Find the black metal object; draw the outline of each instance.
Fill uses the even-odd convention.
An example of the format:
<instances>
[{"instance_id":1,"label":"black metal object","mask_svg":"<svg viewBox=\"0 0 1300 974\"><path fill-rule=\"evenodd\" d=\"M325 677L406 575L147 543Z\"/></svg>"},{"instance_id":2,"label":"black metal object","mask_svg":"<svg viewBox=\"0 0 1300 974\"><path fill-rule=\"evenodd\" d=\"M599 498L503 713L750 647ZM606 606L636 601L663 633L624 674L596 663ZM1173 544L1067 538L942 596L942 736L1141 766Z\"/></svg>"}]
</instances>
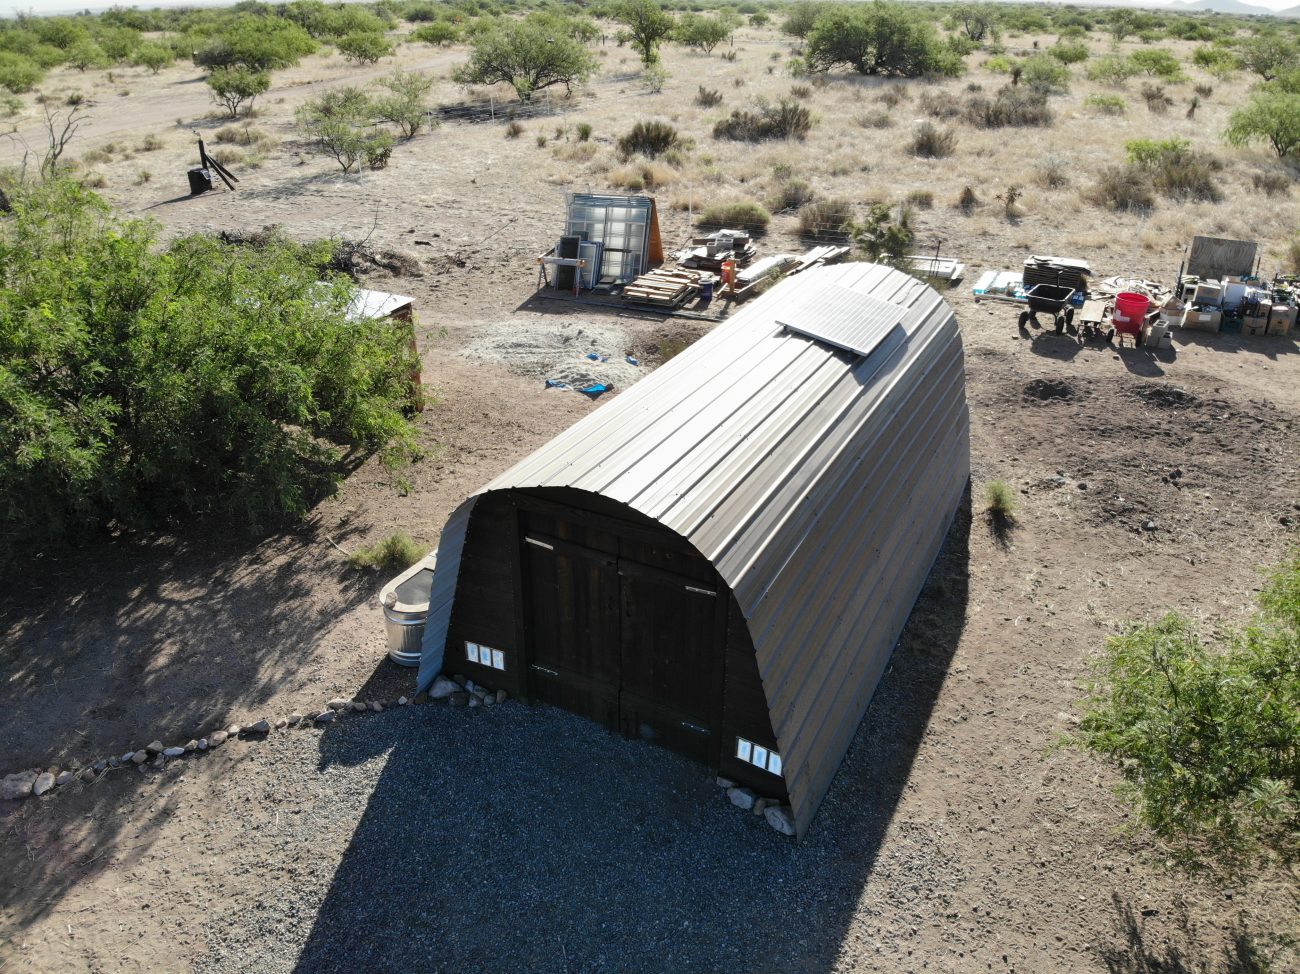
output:
<instances>
[{"instance_id":1,"label":"black metal object","mask_svg":"<svg viewBox=\"0 0 1300 974\"><path fill-rule=\"evenodd\" d=\"M198 144L200 166L196 169L192 169L188 171L191 194L196 195L211 190L213 186L210 172L215 172L225 185L232 191L239 180L219 162L211 157L206 151L203 139L199 137Z\"/></svg>"},{"instance_id":2,"label":"black metal object","mask_svg":"<svg viewBox=\"0 0 1300 974\"><path fill-rule=\"evenodd\" d=\"M1024 291L1029 309L1021 313L1018 324L1022 329L1031 321L1037 326L1037 313L1052 314L1055 331L1059 333L1073 320L1074 308L1066 306L1076 292L1075 288L1065 284L1038 283L1029 287Z\"/></svg>"},{"instance_id":3,"label":"black metal object","mask_svg":"<svg viewBox=\"0 0 1300 974\"><path fill-rule=\"evenodd\" d=\"M202 167L188 169L187 175L191 195L198 195L212 190L213 186L210 170Z\"/></svg>"}]
</instances>

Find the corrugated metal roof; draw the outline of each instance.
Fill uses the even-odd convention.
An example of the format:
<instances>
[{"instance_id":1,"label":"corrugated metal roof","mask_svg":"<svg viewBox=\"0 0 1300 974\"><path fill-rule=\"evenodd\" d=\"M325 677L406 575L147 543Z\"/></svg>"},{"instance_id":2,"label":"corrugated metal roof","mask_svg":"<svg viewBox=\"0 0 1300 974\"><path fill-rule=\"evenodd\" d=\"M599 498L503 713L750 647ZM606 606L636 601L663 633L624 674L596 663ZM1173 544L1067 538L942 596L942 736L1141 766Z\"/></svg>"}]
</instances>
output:
<instances>
[{"instance_id":1,"label":"corrugated metal roof","mask_svg":"<svg viewBox=\"0 0 1300 974\"><path fill-rule=\"evenodd\" d=\"M962 346L953 312L932 288L892 268L858 263L813 269L782 282L649 376L551 441L481 490L570 486L618 500L688 539L729 584L750 627L799 833L805 833L856 729L942 542L969 474L969 439ZM454 513L442 537L419 684L426 688L440 668L460 554L473 497ZM867 350L864 355L788 330L784 322L798 316L803 329L829 330ZM815 320L812 311L826 308L827 319Z\"/></svg>"},{"instance_id":2,"label":"corrugated metal roof","mask_svg":"<svg viewBox=\"0 0 1300 974\"><path fill-rule=\"evenodd\" d=\"M390 315L398 309L414 302L414 297L358 288L346 309L346 317L351 320L374 319L381 319Z\"/></svg>"}]
</instances>

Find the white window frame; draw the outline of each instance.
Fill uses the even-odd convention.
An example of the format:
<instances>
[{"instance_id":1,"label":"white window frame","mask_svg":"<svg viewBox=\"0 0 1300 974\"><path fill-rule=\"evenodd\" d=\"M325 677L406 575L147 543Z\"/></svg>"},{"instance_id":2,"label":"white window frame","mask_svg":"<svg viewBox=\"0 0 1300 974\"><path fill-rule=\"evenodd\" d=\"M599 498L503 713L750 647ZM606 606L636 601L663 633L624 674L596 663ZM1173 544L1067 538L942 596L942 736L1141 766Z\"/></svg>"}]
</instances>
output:
<instances>
[{"instance_id":1,"label":"white window frame","mask_svg":"<svg viewBox=\"0 0 1300 974\"><path fill-rule=\"evenodd\" d=\"M468 661L484 667L504 672L506 668L505 653L501 650L471 641L465 641L465 656Z\"/></svg>"},{"instance_id":2,"label":"white window frame","mask_svg":"<svg viewBox=\"0 0 1300 974\"><path fill-rule=\"evenodd\" d=\"M774 775L782 778L783 763L779 753L742 737L737 737L734 755L737 759Z\"/></svg>"}]
</instances>

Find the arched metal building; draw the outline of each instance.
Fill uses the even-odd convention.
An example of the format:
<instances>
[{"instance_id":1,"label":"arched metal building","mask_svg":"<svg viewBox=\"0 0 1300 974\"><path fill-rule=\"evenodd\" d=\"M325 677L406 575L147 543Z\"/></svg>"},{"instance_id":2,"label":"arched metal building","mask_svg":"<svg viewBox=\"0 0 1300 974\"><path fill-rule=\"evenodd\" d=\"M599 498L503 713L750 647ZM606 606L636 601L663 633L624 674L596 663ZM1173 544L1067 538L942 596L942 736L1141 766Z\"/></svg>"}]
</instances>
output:
<instances>
[{"instance_id":1,"label":"arched metal building","mask_svg":"<svg viewBox=\"0 0 1300 974\"><path fill-rule=\"evenodd\" d=\"M804 835L856 731L958 507L969 474L969 427L961 337L952 310L934 289L899 271L873 264L855 263L815 269L782 282L629 390L595 411L465 501L450 517L441 535L419 675L422 690L444 669L533 701L547 701L695 757L760 794L791 803L799 836Z\"/></svg>"}]
</instances>

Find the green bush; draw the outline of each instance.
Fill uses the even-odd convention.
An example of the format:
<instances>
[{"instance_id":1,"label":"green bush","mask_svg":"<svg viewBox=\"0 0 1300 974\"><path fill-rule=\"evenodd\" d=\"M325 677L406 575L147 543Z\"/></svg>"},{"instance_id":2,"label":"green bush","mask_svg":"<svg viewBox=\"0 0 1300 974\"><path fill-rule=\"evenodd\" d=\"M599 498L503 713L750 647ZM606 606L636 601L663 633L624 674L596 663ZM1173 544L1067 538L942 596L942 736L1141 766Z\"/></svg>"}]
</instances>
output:
<instances>
[{"instance_id":1,"label":"green bush","mask_svg":"<svg viewBox=\"0 0 1300 974\"><path fill-rule=\"evenodd\" d=\"M347 562L351 567L359 569L375 569L390 572L399 572L410 567L427 555L431 547L416 541L406 532L398 532L385 538L374 545L359 549L347 556Z\"/></svg>"},{"instance_id":2,"label":"green bush","mask_svg":"<svg viewBox=\"0 0 1300 974\"><path fill-rule=\"evenodd\" d=\"M44 71L33 61L21 55L5 51L0 53L0 87L16 94L26 93L39 84L44 76Z\"/></svg>"},{"instance_id":3,"label":"green bush","mask_svg":"<svg viewBox=\"0 0 1300 974\"><path fill-rule=\"evenodd\" d=\"M337 49L348 61L363 65L373 64L383 57L390 56L394 53L394 46L382 33L357 31L340 38L336 42Z\"/></svg>"},{"instance_id":4,"label":"green bush","mask_svg":"<svg viewBox=\"0 0 1300 974\"><path fill-rule=\"evenodd\" d=\"M155 74L174 63L175 56L171 49L160 43L146 43L140 45L135 51L132 57L132 63L137 66L145 67Z\"/></svg>"},{"instance_id":5,"label":"green bush","mask_svg":"<svg viewBox=\"0 0 1300 974\"><path fill-rule=\"evenodd\" d=\"M1090 55L1090 50L1087 44L1079 40L1061 40L1046 51L1050 56L1067 65L1086 61Z\"/></svg>"},{"instance_id":6,"label":"green bush","mask_svg":"<svg viewBox=\"0 0 1300 974\"><path fill-rule=\"evenodd\" d=\"M1150 174L1145 168L1131 165L1111 166L1103 169L1089 197L1095 204L1117 211L1143 211L1152 209L1155 204L1154 184Z\"/></svg>"},{"instance_id":7,"label":"green bush","mask_svg":"<svg viewBox=\"0 0 1300 974\"><path fill-rule=\"evenodd\" d=\"M717 16L708 16L687 11L678 17L671 37L678 43L688 47L696 48L709 55L719 43L725 42L733 33L737 23L725 14Z\"/></svg>"},{"instance_id":8,"label":"green bush","mask_svg":"<svg viewBox=\"0 0 1300 974\"><path fill-rule=\"evenodd\" d=\"M1109 54L1090 60L1087 65L1086 74L1089 80L1100 83L1121 86L1138 72L1137 66L1126 56L1115 54Z\"/></svg>"},{"instance_id":9,"label":"green bush","mask_svg":"<svg viewBox=\"0 0 1300 974\"><path fill-rule=\"evenodd\" d=\"M960 59L947 57L933 25L924 14L888 0L874 0L870 3L832 6L816 18L815 25L807 39L807 63L813 71L824 71L839 65L848 65L861 74L915 77L930 74L959 74L962 68Z\"/></svg>"},{"instance_id":10,"label":"green bush","mask_svg":"<svg viewBox=\"0 0 1300 974\"><path fill-rule=\"evenodd\" d=\"M1085 107L1103 114L1112 115L1123 115L1127 110L1127 104L1121 96L1115 95L1098 95L1089 95L1084 102Z\"/></svg>"},{"instance_id":11,"label":"green bush","mask_svg":"<svg viewBox=\"0 0 1300 974\"><path fill-rule=\"evenodd\" d=\"M1063 92L1068 89L1070 76L1069 68L1060 61L1046 54L1037 54L1023 61L1021 78L1023 82L1036 91L1051 93Z\"/></svg>"},{"instance_id":12,"label":"green bush","mask_svg":"<svg viewBox=\"0 0 1300 974\"><path fill-rule=\"evenodd\" d=\"M353 85L329 90L299 106L295 117L307 136L313 151L334 159L345 174L364 164L372 168L381 168L386 164L393 145L392 135L373 125L379 109L366 91Z\"/></svg>"},{"instance_id":13,"label":"green bush","mask_svg":"<svg viewBox=\"0 0 1300 974\"><path fill-rule=\"evenodd\" d=\"M983 65L986 70L994 73L1009 74L1017 63L1014 59L1004 55L995 55L986 60Z\"/></svg>"},{"instance_id":14,"label":"green bush","mask_svg":"<svg viewBox=\"0 0 1300 974\"><path fill-rule=\"evenodd\" d=\"M214 69L207 82L212 92L214 101L224 107L230 117L238 117L240 108L246 105L250 110L256 97L266 92L270 86L270 74L265 71L253 71L244 67Z\"/></svg>"},{"instance_id":15,"label":"green bush","mask_svg":"<svg viewBox=\"0 0 1300 974\"><path fill-rule=\"evenodd\" d=\"M226 25L221 32L211 37L194 56L194 62L197 66L211 69L241 66L255 72L281 69L296 64L299 59L315 51L316 43L304 29L293 23L277 18L243 15Z\"/></svg>"},{"instance_id":16,"label":"green bush","mask_svg":"<svg viewBox=\"0 0 1300 974\"><path fill-rule=\"evenodd\" d=\"M986 483L985 488L985 512L991 520L1005 524L1010 523L1014 518L1015 506L1015 497L1014 490L1003 480L997 479Z\"/></svg>"},{"instance_id":17,"label":"green bush","mask_svg":"<svg viewBox=\"0 0 1300 974\"><path fill-rule=\"evenodd\" d=\"M870 205L865 217L861 222L850 225L853 240L859 250L870 260L899 263L913 246L914 232L911 226L911 211L906 205L900 206L897 218L893 213L893 208L883 202Z\"/></svg>"},{"instance_id":18,"label":"green bush","mask_svg":"<svg viewBox=\"0 0 1300 974\"><path fill-rule=\"evenodd\" d=\"M1208 45L1199 47L1193 52L1192 62L1218 78L1225 78L1242 68L1241 60L1234 52L1226 48Z\"/></svg>"},{"instance_id":19,"label":"green bush","mask_svg":"<svg viewBox=\"0 0 1300 974\"><path fill-rule=\"evenodd\" d=\"M1141 72L1149 76L1158 78L1169 83L1176 83L1186 80L1186 76L1182 69L1181 62L1171 52L1156 48L1143 48L1129 54L1129 62Z\"/></svg>"},{"instance_id":20,"label":"green bush","mask_svg":"<svg viewBox=\"0 0 1300 974\"><path fill-rule=\"evenodd\" d=\"M794 139L803 140L812 127L814 120L810 109L791 99L782 98L774 105L760 102L756 111L734 109L730 116L715 124L713 134L715 138L754 142L775 139Z\"/></svg>"},{"instance_id":21,"label":"green bush","mask_svg":"<svg viewBox=\"0 0 1300 974\"><path fill-rule=\"evenodd\" d=\"M652 159L659 156L682 145L682 140L676 129L670 124L660 121L638 121L629 132L618 140L618 151L625 160L638 153Z\"/></svg>"},{"instance_id":22,"label":"green bush","mask_svg":"<svg viewBox=\"0 0 1300 974\"><path fill-rule=\"evenodd\" d=\"M355 289L348 283L317 284L330 248L304 248L275 237L258 249L228 246L208 237L184 237L161 246L156 224L118 218L102 200L74 183L57 181L11 193L12 213L0 226L0 266L6 278L0 293L0 530L11 539L58 540L104 526L165 526L207 514L227 515L254 528L301 515L342 477L347 459L378 450L394 461L415 442L401 410L412 398L410 336L388 322L348 321L345 311Z\"/></svg>"},{"instance_id":23,"label":"green bush","mask_svg":"<svg viewBox=\"0 0 1300 974\"><path fill-rule=\"evenodd\" d=\"M757 234L764 232L771 220L771 214L760 204L750 201L735 201L715 204L705 209L698 218L699 225L703 227L742 229Z\"/></svg>"},{"instance_id":24,"label":"green bush","mask_svg":"<svg viewBox=\"0 0 1300 974\"><path fill-rule=\"evenodd\" d=\"M461 30L456 24L446 21L438 20L423 25L414 30L409 36L409 40L421 42L435 46L445 46L455 43L460 40Z\"/></svg>"},{"instance_id":25,"label":"green bush","mask_svg":"<svg viewBox=\"0 0 1300 974\"><path fill-rule=\"evenodd\" d=\"M1094 663L1076 743L1115 762L1142 817L1157 834L1180 845L1208 845L1212 851L1233 856L1266 848L1293 862L1300 851L1300 553L1273 570L1250 625L1211 644L1201 638L1188 620L1171 613L1152 625L1135 625L1108 640Z\"/></svg>"},{"instance_id":26,"label":"green bush","mask_svg":"<svg viewBox=\"0 0 1300 974\"><path fill-rule=\"evenodd\" d=\"M1254 94L1248 104L1234 111L1230 118L1224 137L1232 144L1242 146L1257 140L1266 141L1281 158L1296 154L1300 149L1300 93L1268 90Z\"/></svg>"},{"instance_id":27,"label":"green bush","mask_svg":"<svg viewBox=\"0 0 1300 974\"><path fill-rule=\"evenodd\" d=\"M399 69L391 75L379 81L380 86L389 92L374 101L375 116L381 120L397 125L403 137L409 140L425 125L434 125L429 116L429 95L433 86L433 79L424 73Z\"/></svg>"},{"instance_id":28,"label":"green bush","mask_svg":"<svg viewBox=\"0 0 1300 974\"><path fill-rule=\"evenodd\" d=\"M795 178L787 178L779 182L772 202L772 209L779 211L790 211L797 210L811 202L815 196L814 190L806 180Z\"/></svg>"},{"instance_id":29,"label":"green bush","mask_svg":"<svg viewBox=\"0 0 1300 974\"><path fill-rule=\"evenodd\" d=\"M543 14L533 14L523 20L503 20L473 38L470 61L453 70L452 77L457 83L487 85L503 82L512 86L521 100L529 101L536 92L561 84L569 88L591 76L596 71L596 61L580 40L564 34L557 34L552 19Z\"/></svg>"}]
</instances>

